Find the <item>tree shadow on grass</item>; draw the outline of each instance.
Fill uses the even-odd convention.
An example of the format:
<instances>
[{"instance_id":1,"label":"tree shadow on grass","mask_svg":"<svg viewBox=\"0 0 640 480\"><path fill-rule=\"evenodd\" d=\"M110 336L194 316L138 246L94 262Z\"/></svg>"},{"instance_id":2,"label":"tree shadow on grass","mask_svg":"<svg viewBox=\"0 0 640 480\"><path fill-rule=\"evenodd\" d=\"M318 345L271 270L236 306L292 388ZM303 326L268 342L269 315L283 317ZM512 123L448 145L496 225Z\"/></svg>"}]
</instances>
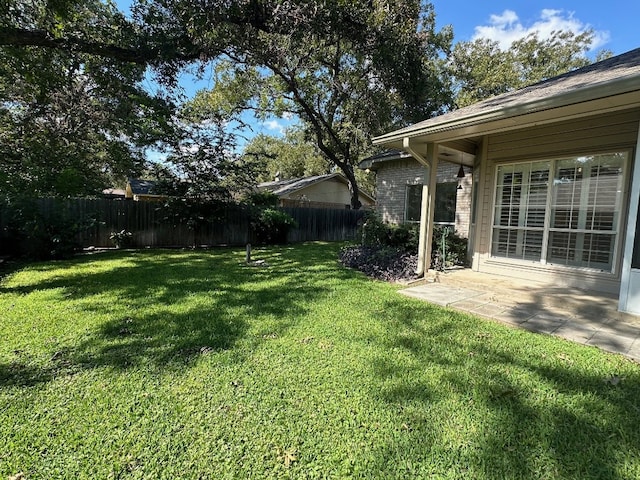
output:
<instances>
[{"instance_id":1,"label":"tree shadow on grass","mask_svg":"<svg viewBox=\"0 0 640 480\"><path fill-rule=\"evenodd\" d=\"M386 303L385 310L389 328L382 348L399 354L380 357L372 366L374 374L386 387L374 394L399 411L402 423L413 424L400 442L380 448L386 465L401 464L412 458L418 464L428 458L440 458L437 474L460 478L600 478L605 479L634 478L640 469L640 378L634 364L587 347L574 346L559 339L512 329L481 319L403 299ZM411 454L422 441L422 457ZM606 364L625 372L610 372ZM434 412L441 412L441 418L434 418Z\"/></svg>"},{"instance_id":2,"label":"tree shadow on grass","mask_svg":"<svg viewBox=\"0 0 640 480\"><path fill-rule=\"evenodd\" d=\"M237 349L237 360L241 361L245 352L264 340L265 335L280 335L307 312L309 303L329 292L323 282L336 277L336 270L326 256L332 249L312 245L306 252L288 248L260 250L259 254L266 260L266 265L255 268L242 263L242 252L233 251L193 252L133 252L129 254L117 253L98 258L77 259L67 263L69 267L96 266L76 271L72 268L55 277L48 277L34 284L2 287L4 293L27 295L36 291L56 291L61 301L75 301L83 311L108 318L89 331L80 335L73 345L51 351L51 360L38 365L31 359L18 355L12 361L0 364L0 385L31 385L49 381L59 376L97 367L124 369L140 366L157 369L183 368L202 356L235 349L238 341L243 340L243 349ZM102 263L115 257L126 260L125 265L115 269L105 269ZM113 299L117 299L120 308L114 308ZM192 297L197 297L198 301L191 303Z\"/></svg>"}]
</instances>

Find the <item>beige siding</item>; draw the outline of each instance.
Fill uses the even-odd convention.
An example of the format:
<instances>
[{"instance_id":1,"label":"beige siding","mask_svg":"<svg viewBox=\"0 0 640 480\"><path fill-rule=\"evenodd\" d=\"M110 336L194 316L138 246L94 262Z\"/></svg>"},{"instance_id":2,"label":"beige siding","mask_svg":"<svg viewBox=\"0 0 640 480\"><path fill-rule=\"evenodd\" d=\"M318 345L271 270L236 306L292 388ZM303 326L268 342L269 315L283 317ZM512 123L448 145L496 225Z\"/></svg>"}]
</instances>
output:
<instances>
[{"instance_id":1,"label":"beige siding","mask_svg":"<svg viewBox=\"0 0 640 480\"><path fill-rule=\"evenodd\" d=\"M485 137L482 143L482 149L480 155L480 177L478 183L476 225L475 251L473 253L473 268L479 270L479 262L487 257L488 253L488 227L491 223L492 196L493 167L487 160L487 138Z\"/></svg>"},{"instance_id":2,"label":"beige siding","mask_svg":"<svg viewBox=\"0 0 640 480\"><path fill-rule=\"evenodd\" d=\"M351 195L347 185L342 181L335 178L331 178L299 190L282 198L286 204L292 205L292 202L298 202L303 206L305 202L328 206L333 205L340 208L350 206L351 202ZM363 196L360 196L360 201L364 207L371 205L370 200Z\"/></svg>"},{"instance_id":3,"label":"beige siding","mask_svg":"<svg viewBox=\"0 0 640 480\"><path fill-rule=\"evenodd\" d=\"M640 117L640 111L631 111L586 118L558 124L540 126L518 131L492 135L488 137L488 157L492 162L511 161L515 160L567 155L598 150L615 149L623 147L627 148L635 146L638 130L638 121Z\"/></svg>"},{"instance_id":4,"label":"beige siding","mask_svg":"<svg viewBox=\"0 0 640 480\"><path fill-rule=\"evenodd\" d=\"M458 235L464 238L468 238L470 230L471 216L472 189L473 181L470 169L465 167L466 175L460 182L461 189L457 189L456 200L455 225L455 230ZM459 167L456 164L456 175Z\"/></svg>"},{"instance_id":5,"label":"beige siding","mask_svg":"<svg viewBox=\"0 0 640 480\"><path fill-rule=\"evenodd\" d=\"M406 186L411 185L420 185L425 184L428 170L424 166L414 159L405 159L386 162L379 167L376 172L376 209L381 215L384 222L399 224L404 222L406 195ZM463 189L457 191L455 228L457 233L466 238L469 232L471 191L472 179L467 168L467 175L461 182ZM437 183L456 182L459 165L446 162L439 162L437 172Z\"/></svg>"},{"instance_id":6,"label":"beige siding","mask_svg":"<svg viewBox=\"0 0 640 480\"><path fill-rule=\"evenodd\" d=\"M474 268L482 272L523 278L551 283L558 286L585 288L606 292L618 293L620 283L620 261L623 236L618 237L618 263L614 268L614 274L594 270L542 264L538 262L517 261L491 257L492 212L495 192L495 172L496 164L515 161L525 161L590 153L629 149L635 147L640 119L640 109L572 121L486 136L486 156L482 157L477 229L480 229L474 254ZM627 188L631 168L627 172ZM621 225L625 225L625 219L621 218Z\"/></svg>"}]
</instances>

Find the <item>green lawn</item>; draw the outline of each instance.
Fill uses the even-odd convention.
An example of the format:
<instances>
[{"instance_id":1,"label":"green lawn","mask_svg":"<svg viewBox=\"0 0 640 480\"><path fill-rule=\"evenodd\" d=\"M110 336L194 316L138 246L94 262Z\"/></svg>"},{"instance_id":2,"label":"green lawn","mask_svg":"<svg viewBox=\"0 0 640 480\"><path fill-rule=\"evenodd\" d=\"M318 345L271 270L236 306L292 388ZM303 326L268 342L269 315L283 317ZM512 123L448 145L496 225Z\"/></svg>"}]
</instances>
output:
<instances>
[{"instance_id":1,"label":"green lawn","mask_svg":"<svg viewBox=\"0 0 640 480\"><path fill-rule=\"evenodd\" d=\"M396 286L373 281L341 267L336 260L338 245L311 244L254 251L254 258L266 260L268 267L245 267L243 250L114 252L24 267L0 280L0 479L22 474L28 479L77 478L444 478L501 479L505 478L640 479L640 367L626 359L551 337L533 334L398 296Z\"/></svg>"}]
</instances>

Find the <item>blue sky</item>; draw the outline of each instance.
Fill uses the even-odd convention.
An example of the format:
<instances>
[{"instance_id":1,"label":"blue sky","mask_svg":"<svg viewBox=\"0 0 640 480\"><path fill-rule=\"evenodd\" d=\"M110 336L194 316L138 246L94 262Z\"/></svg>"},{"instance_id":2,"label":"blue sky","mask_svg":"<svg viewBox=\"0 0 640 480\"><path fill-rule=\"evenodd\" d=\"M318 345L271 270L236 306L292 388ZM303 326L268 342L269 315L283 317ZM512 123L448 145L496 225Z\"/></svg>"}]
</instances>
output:
<instances>
[{"instance_id":1,"label":"blue sky","mask_svg":"<svg viewBox=\"0 0 640 480\"><path fill-rule=\"evenodd\" d=\"M640 16L640 3L636 0L610 0L606 1L582 0L553 0L546 2L494 0L490 2L462 0L433 0L438 27L452 24L456 41L474 40L478 35L506 42L534 29L540 31L542 36L554 29L569 29L576 32L589 28L595 30L598 40L597 48L604 48L618 54L640 47L640 35L637 27Z\"/></svg>"},{"instance_id":2,"label":"blue sky","mask_svg":"<svg viewBox=\"0 0 640 480\"><path fill-rule=\"evenodd\" d=\"M483 37L495 40L505 47L512 41L522 37L533 31L538 31L541 37L548 35L554 30L569 30L579 33L589 28L595 31L595 42L589 55L592 56L601 49L606 49L618 54L640 47L640 34L637 26L640 19L640 0L611 0L597 2L593 0L551 0L547 2L522 1L442 0L431 0L435 9L438 28L452 24L454 32L454 42L470 40ZM286 127L292 124L291 120L275 118L260 122L247 118L253 129L249 136L261 133L272 135L281 135ZM181 84L189 96L194 94L198 89L205 88L211 84L210 77L196 82L192 76L186 74L182 76ZM122 11L127 11L132 0L115 0Z\"/></svg>"}]
</instances>

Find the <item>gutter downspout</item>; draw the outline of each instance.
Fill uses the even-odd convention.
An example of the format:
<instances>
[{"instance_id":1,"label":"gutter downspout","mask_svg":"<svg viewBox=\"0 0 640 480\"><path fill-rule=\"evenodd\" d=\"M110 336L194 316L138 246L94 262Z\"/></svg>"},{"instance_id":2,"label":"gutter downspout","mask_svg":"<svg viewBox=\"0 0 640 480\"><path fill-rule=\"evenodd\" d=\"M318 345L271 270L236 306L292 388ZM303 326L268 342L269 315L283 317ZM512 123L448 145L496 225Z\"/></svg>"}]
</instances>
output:
<instances>
[{"instance_id":1,"label":"gutter downspout","mask_svg":"<svg viewBox=\"0 0 640 480\"><path fill-rule=\"evenodd\" d=\"M435 203L435 195L437 163L436 146L433 142L427 143L427 156L424 157L414 150L411 145L409 136L403 139L403 149L409 153L419 162L428 168L429 173L427 177L428 181L423 186L421 208L420 228L418 254L418 262L416 273L419 276L424 276L428 269L430 264L434 212L432 207Z\"/></svg>"},{"instance_id":2,"label":"gutter downspout","mask_svg":"<svg viewBox=\"0 0 640 480\"><path fill-rule=\"evenodd\" d=\"M410 144L410 139L409 137L405 137L404 139L403 137L403 149L409 153L417 160L425 166L430 167L431 165L429 161L413 149Z\"/></svg>"}]
</instances>

